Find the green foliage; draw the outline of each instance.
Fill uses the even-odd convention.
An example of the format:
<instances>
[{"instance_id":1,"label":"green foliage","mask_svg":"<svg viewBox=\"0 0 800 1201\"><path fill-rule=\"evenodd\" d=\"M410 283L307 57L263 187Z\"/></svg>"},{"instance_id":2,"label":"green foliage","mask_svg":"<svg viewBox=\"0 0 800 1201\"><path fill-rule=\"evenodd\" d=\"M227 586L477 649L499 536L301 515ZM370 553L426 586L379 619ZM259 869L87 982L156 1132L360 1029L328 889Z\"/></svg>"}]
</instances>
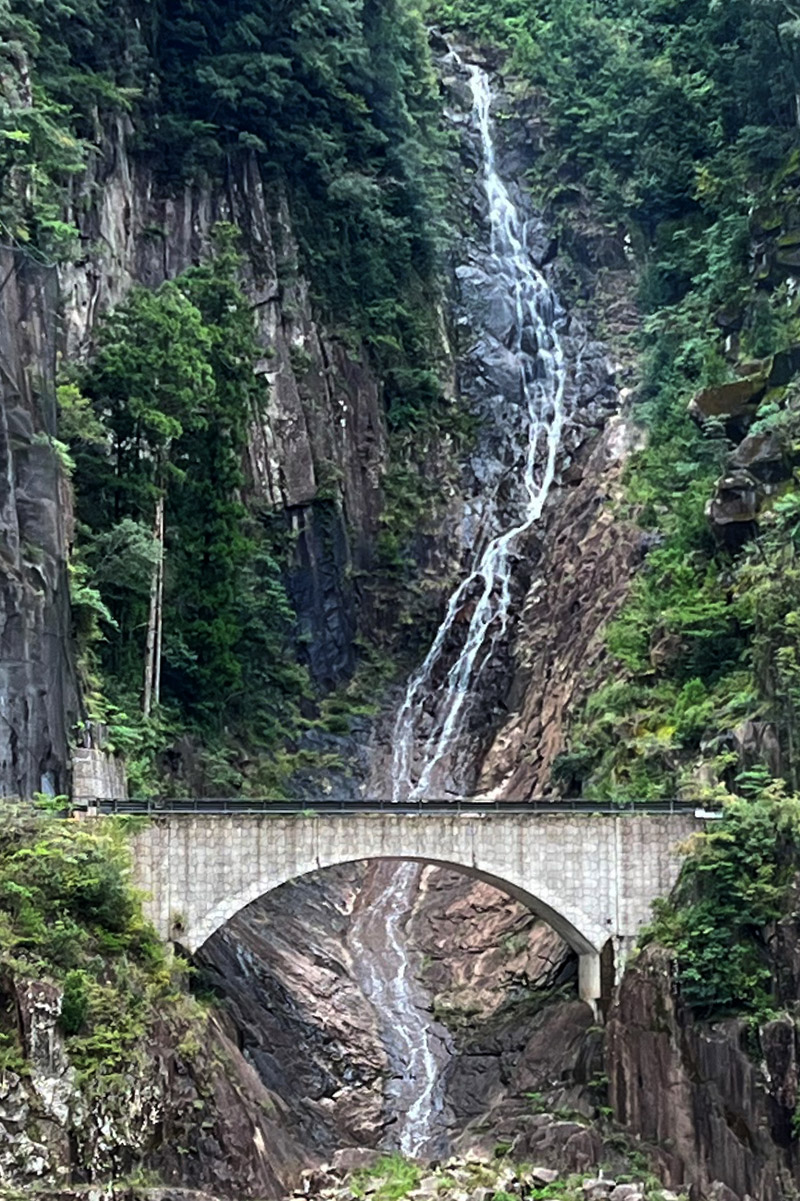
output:
<instances>
[{"instance_id":1,"label":"green foliage","mask_svg":"<svg viewBox=\"0 0 800 1201\"><path fill-rule=\"evenodd\" d=\"M239 0L232 14L229 5L206 4L191 26L168 11L161 41L169 107L195 128L213 129L213 151L217 156L232 144L252 146L287 182L305 267L314 283L317 297L329 319L359 332L384 374L390 419L395 426L415 424L439 401L437 375L426 366L437 343L432 277L441 189L438 97L421 20L403 0L372 2L303 0L289 9L255 0ZM192 131L184 144L196 156L199 142ZM175 142L169 137L169 160L175 162Z\"/></svg>"},{"instance_id":2,"label":"green foliage","mask_svg":"<svg viewBox=\"0 0 800 1201\"><path fill-rule=\"evenodd\" d=\"M157 755L188 729L207 742L209 768L217 755L223 774L214 790L238 790L244 783L230 760L232 740L240 738L268 754L280 746L295 721L297 699L308 690L308 680L293 653L294 616L282 582L283 566L269 521L247 511L242 501L243 463L251 421L260 414L267 397L253 370L258 353L251 309L238 281L237 230L223 226L217 228L215 257L153 292L138 288L100 324L97 354L76 384L61 389L62 432L74 457L79 539L72 566L73 612L93 719L109 726L111 746L127 752L135 790L150 794L156 786ZM163 555L164 571L162 711L143 716L140 702L154 574ZM164 546L155 535L155 516L160 498L164 506Z\"/></svg>"},{"instance_id":3,"label":"green foliage","mask_svg":"<svg viewBox=\"0 0 800 1201\"><path fill-rule=\"evenodd\" d=\"M673 896L656 904L654 921L643 941L656 941L676 951L681 995L697 1014L705 1018L732 1012L761 1013L775 1005L775 972L769 944L769 926L786 913L789 892L800 866L800 800L773 785L763 790L756 800L730 799L725 806L723 819L694 839Z\"/></svg>"},{"instance_id":4,"label":"green foliage","mask_svg":"<svg viewBox=\"0 0 800 1201\"><path fill-rule=\"evenodd\" d=\"M9 30L0 47L5 86L0 90L0 222L8 237L26 241L51 254L64 253L75 231L63 222L61 210L70 176L83 170L108 115L134 110L138 150L169 188L197 178L224 180L235 163L254 157L266 181L287 193L306 271L327 319L362 338L384 375L392 425L399 427L425 422L441 400L434 362L438 340L434 275L443 192L438 90L431 68L425 28L415 7L402 0L299 0L289 5L260 0L209 0L190 9L175 0L153 0L144 11L131 0L93 0L80 6L24 0L0 0L0 28Z\"/></svg>"},{"instance_id":5,"label":"green foliage","mask_svg":"<svg viewBox=\"0 0 800 1201\"><path fill-rule=\"evenodd\" d=\"M165 949L142 916L138 897L130 885L130 867L123 827L109 820L100 826L65 821L21 807L5 807L0 836L0 962L4 979L48 978L60 984L64 994L60 1021L72 1063L84 1074L123 1072L140 1052L145 1029L158 1004L165 1001L175 989ZM13 1029L2 1032L11 1047L15 1037Z\"/></svg>"},{"instance_id":6,"label":"green foliage","mask_svg":"<svg viewBox=\"0 0 800 1201\"><path fill-rule=\"evenodd\" d=\"M398 1201L418 1186L421 1175L419 1165L397 1154L384 1155L372 1168L355 1173L350 1183L351 1189L356 1197L366 1196L367 1185L372 1185L369 1196L375 1196L378 1201ZM376 1182L378 1187L374 1190Z\"/></svg>"},{"instance_id":7,"label":"green foliage","mask_svg":"<svg viewBox=\"0 0 800 1201\"><path fill-rule=\"evenodd\" d=\"M797 723L800 710L800 561L800 493L793 490L779 498L762 522L762 535L757 546L751 550L737 571L736 586L739 606L751 630L754 672L765 713L785 735L785 750L792 787L796 789L800 764L800 746Z\"/></svg>"}]
</instances>

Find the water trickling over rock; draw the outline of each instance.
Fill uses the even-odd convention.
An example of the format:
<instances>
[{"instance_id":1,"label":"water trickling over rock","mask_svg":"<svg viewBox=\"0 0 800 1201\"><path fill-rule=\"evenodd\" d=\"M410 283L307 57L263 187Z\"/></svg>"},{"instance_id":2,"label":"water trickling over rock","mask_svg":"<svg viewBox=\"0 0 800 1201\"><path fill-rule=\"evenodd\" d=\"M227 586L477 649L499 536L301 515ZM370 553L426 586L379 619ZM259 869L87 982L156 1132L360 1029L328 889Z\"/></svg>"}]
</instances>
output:
<instances>
[{"instance_id":1,"label":"water trickling over rock","mask_svg":"<svg viewBox=\"0 0 800 1201\"><path fill-rule=\"evenodd\" d=\"M482 414L487 421L483 439L493 450L484 460L482 496L472 535L474 565L449 599L444 619L424 663L410 682L396 720L393 737L392 787L394 801L463 794L470 760L465 736L470 708L480 696L479 685L488 664L507 638L512 615L512 574L521 539L540 518L555 475L565 412L566 359L559 330L565 317L549 284L534 264L529 248L531 224L498 172L489 77L481 67L468 65L475 124L480 136L483 180L491 239L477 266L466 268L481 299L481 311L474 315L478 338L472 354L480 359L487 385Z\"/></svg>"},{"instance_id":2,"label":"water trickling over rock","mask_svg":"<svg viewBox=\"0 0 800 1201\"><path fill-rule=\"evenodd\" d=\"M448 602L446 614L425 661L410 682L393 731L392 792L395 803L463 792L475 766L468 721L486 670L500 648L506 647L512 619L514 570L524 537L540 517L555 476L565 417L566 357L560 333L566 317L547 281L535 265L529 247L534 225L498 171L490 81L484 69L455 60L471 84L473 128L478 135L489 238L462 275L471 285L470 323L477 335L471 356L480 369L483 393L478 399L482 430L474 472L480 493L468 506L464 527L471 532L471 565ZM431 1025L417 976L418 966L405 938L405 924L417 889L419 870L415 865L383 866L382 888L368 900L349 935L361 987L381 1014L395 1078L387 1092L388 1107L397 1121L396 1145L408 1155L432 1150L441 1130L443 1107L442 1067L449 1050Z\"/></svg>"},{"instance_id":3,"label":"water trickling over rock","mask_svg":"<svg viewBox=\"0 0 800 1201\"><path fill-rule=\"evenodd\" d=\"M397 865L390 861L376 864L367 886L362 890L347 937L353 957L353 968L363 992L376 1009L392 1073L386 1092L387 1106L396 1120L389 1140L403 1153L410 1156L439 1154L443 1149L444 1090L441 1070L448 1057L448 1033L432 1021L428 997L418 979L422 957L411 953L407 942L405 926L419 887L420 865L410 862Z\"/></svg>"}]
</instances>

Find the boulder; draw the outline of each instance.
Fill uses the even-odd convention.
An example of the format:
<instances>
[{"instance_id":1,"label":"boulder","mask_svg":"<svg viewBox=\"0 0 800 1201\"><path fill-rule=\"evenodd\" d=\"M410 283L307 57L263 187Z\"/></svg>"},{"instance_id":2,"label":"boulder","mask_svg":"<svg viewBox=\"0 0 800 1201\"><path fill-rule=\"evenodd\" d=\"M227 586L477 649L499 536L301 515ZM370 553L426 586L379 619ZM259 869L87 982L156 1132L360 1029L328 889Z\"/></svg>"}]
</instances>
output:
<instances>
[{"instance_id":1,"label":"boulder","mask_svg":"<svg viewBox=\"0 0 800 1201\"><path fill-rule=\"evenodd\" d=\"M722 1181L717 1180L712 1182L707 1191L706 1195L707 1201L741 1201L740 1196Z\"/></svg>"},{"instance_id":2,"label":"boulder","mask_svg":"<svg viewBox=\"0 0 800 1201\"><path fill-rule=\"evenodd\" d=\"M756 535L759 504L759 490L756 480L746 471L730 471L717 482L715 493L707 505L706 514L716 538L724 546L733 552L737 551Z\"/></svg>"},{"instance_id":3,"label":"boulder","mask_svg":"<svg viewBox=\"0 0 800 1201\"><path fill-rule=\"evenodd\" d=\"M778 388L786 386L800 371L800 346L796 345L775 354L771 359L767 383L769 388Z\"/></svg>"},{"instance_id":4,"label":"boulder","mask_svg":"<svg viewBox=\"0 0 800 1201\"><path fill-rule=\"evenodd\" d=\"M724 383L710 386L698 392L689 404L689 413L701 424L710 418L720 418L727 419L753 416L768 386L768 374L765 369L755 374Z\"/></svg>"},{"instance_id":5,"label":"boulder","mask_svg":"<svg viewBox=\"0 0 800 1201\"><path fill-rule=\"evenodd\" d=\"M543 1186L551 1184L558 1179L559 1175L558 1171L545 1167L535 1166L531 1172L531 1176L534 1183L538 1186Z\"/></svg>"},{"instance_id":6,"label":"boulder","mask_svg":"<svg viewBox=\"0 0 800 1201\"><path fill-rule=\"evenodd\" d=\"M493 1201L494 1195L494 1190L482 1186L473 1190L473 1191L469 1196L469 1201Z\"/></svg>"},{"instance_id":7,"label":"boulder","mask_svg":"<svg viewBox=\"0 0 800 1201\"><path fill-rule=\"evenodd\" d=\"M780 744L775 724L771 722L747 720L733 729L730 734L730 745L738 757L740 770L745 770L759 763L765 764L773 776L779 777L783 769L783 763Z\"/></svg>"},{"instance_id":8,"label":"boulder","mask_svg":"<svg viewBox=\"0 0 800 1201\"><path fill-rule=\"evenodd\" d=\"M741 443L730 457L729 464L734 471L745 472L762 484L769 486L778 484L791 478L792 468L782 440L775 430L749 434Z\"/></svg>"},{"instance_id":9,"label":"boulder","mask_svg":"<svg viewBox=\"0 0 800 1201\"><path fill-rule=\"evenodd\" d=\"M336 1151L332 1157L331 1166L332 1170L338 1174L343 1175L356 1171L372 1168L382 1158L383 1152L365 1147L343 1147Z\"/></svg>"},{"instance_id":10,"label":"boulder","mask_svg":"<svg viewBox=\"0 0 800 1201\"><path fill-rule=\"evenodd\" d=\"M603 1201L610 1196L616 1187L616 1181L612 1179L606 1179L602 1177L588 1179L583 1181L583 1192L585 1201Z\"/></svg>"}]
</instances>

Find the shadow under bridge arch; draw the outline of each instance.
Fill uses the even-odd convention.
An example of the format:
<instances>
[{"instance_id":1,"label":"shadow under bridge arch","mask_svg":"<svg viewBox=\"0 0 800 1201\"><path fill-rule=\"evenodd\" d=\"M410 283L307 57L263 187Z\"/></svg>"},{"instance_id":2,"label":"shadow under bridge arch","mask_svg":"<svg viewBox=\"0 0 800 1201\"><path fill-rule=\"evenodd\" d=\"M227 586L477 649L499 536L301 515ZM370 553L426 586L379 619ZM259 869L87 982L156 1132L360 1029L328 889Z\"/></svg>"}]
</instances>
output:
<instances>
[{"instance_id":1,"label":"shadow under bridge arch","mask_svg":"<svg viewBox=\"0 0 800 1201\"><path fill-rule=\"evenodd\" d=\"M399 863L412 862L449 869L488 884L517 901L552 927L579 956L579 993L582 998L594 1006L601 994L601 954L611 932L564 898L552 894L546 886L537 885L535 891L505 874L500 875L455 859L425 855L375 855L363 856L351 854L335 859L327 857L324 862L315 861L303 870L280 875L273 870L237 890L221 897L189 927L170 930L170 936L192 954L198 951L210 937L249 905L290 881L330 868L364 860L382 859Z\"/></svg>"}]
</instances>

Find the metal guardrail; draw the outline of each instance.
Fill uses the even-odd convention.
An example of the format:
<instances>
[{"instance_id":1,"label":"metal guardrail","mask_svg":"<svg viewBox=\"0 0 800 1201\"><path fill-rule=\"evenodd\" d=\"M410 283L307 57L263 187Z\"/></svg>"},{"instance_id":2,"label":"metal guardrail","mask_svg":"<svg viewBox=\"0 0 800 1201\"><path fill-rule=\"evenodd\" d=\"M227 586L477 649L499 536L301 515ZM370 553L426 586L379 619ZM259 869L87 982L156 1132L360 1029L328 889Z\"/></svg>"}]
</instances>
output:
<instances>
[{"instance_id":1,"label":"metal guardrail","mask_svg":"<svg viewBox=\"0 0 800 1201\"><path fill-rule=\"evenodd\" d=\"M710 818L720 815L715 811L707 811L702 802L671 799L641 802L607 802L584 800L535 800L527 802L491 801L469 798L396 803L387 799L321 799L315 802L248 798L161 798L157 799L82 799L73 803L76 810L84 809L103 815L138 815L152 817L186 815L241 815L330 817L386 813L401 816L545 815L574 814L613 816L637 814L644 815L691 815Z\"/></svg>"}]
</instances>

